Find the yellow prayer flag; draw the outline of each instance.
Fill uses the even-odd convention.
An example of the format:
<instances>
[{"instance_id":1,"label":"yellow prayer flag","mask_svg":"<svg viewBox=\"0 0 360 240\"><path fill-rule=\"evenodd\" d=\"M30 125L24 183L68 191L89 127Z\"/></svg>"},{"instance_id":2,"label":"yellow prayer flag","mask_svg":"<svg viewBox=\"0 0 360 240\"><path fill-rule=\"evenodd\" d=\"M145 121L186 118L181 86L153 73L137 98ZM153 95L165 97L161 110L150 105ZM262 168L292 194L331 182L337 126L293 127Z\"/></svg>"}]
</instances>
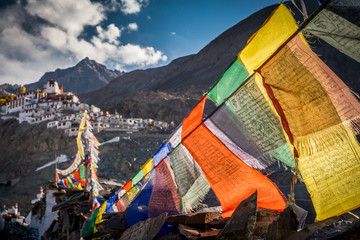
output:
<instances>
[{"instance_id":1,"label":"yellow prayer flag","mask_svg":"<svg viewBox=\"0 0 360 240\"><path fill-rule=\"evenodd\" d=\"M98 224L104 221L102 219L102 214L104 213L106 209L107 201L105 201L101 206L99 211L96 217L95 223L94 226L94 233L98 232L97 227L96 229L96 224Z\"/></svg>"},{"instance_id":2,"label":"yellow prayer flag","mask_svg":"<svg viewBox=\"0 0 360 240\"><path fill-rule=\"evenodd\" d=\"M152 170L153 162L153 158L149 158L151 159L148 159L146 163L140 168L143 172L144 174L144 176L149 172Z\"/></svg>"},{"instance_id":3,"label":"yellow prayer flag","mask_svg":"<svg viewBox=\"0 0 360 240\"><path fill-rule=\"evenodd\" d=\"M320 221L360 207L360 156L360 146L352 130L358 121L360 113L360 105L341 81L303 42L297 35L270 61L261 69L264 84L274 105L282 117L283 128L290 134L288 139L297 151L298 155L297 159L300 172L310 195L317 214L316 220Z\"/></svg>"},{"instance_id":4,"label":"yellow prayer flag","mask_svg":"<svg viewBox=\"0 0 360 240\"><path fill-rule=\"evenodd\" d=\"M81 141L81 137L82 133L85 129L85 119L83 118L80 124L77 138L78 153L79 153L82 159L85 159L83 146Z\"/></svg>"},{"instance_id":5,"label":"yellow prayer flag","mask_svg":"<svg viewBox=\"0 0 360 240\"><path fill-rule=\"evenodd\" d=\"M262 27L249 39L247 44L245 48L238 54L238 59L242 61L249 73L258 68L293 34L297 31L298 27L293 17L287 8L283 4L279 4L279 5L272 13L269 17L264 23Z\"/></svg>"}]
</instances>

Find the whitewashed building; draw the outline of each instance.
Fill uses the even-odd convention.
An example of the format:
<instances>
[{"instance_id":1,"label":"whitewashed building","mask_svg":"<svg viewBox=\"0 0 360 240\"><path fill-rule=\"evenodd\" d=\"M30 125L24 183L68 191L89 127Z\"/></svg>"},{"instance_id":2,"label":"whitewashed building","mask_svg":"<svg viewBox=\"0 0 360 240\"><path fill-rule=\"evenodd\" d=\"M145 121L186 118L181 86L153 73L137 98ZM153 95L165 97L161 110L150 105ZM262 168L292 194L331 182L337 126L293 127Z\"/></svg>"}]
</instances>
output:
<instances>
[{"instance_id":1,"label":"whitewashed building","mask_svg":"<svg viewBox=\"0 0 360 240\"><path fill-rule=\"evenodd\" d=\"M59 123L59 121L52 121L47 123L47 128L50 128L57 127Z\"/></svg>"},{"instance_id":2,"label":"whitewashed building","mask_svg":"<svg viewBox=\"0 0 360 240\"><path fill-rule=\"evenodd\" d=\"M110 128L110 124L109 123L101 122L94 122L92 123L93 129L94 131L99 132L106 128Z\"/></svg>"},{"instance_id":3,"label":"whitewashed building","mask_svg":"<svg viewBox=\"0 0 360 240\"><path fill-rule=\"evenodd\" d=\"M62 122L58 122L57 129L67 129L71 128L72 124L72 122L70 121L66 121Z\"/></svg>"},{"instance_id":4,"label":"whitewashed building","mask_svg":"<svg viewBox=\"0 0 360 240\"><path fill-rule=\"evenodd\" d=\"M25 117L19 117L18 120L20 124L23 122L27 122L31 124L34 123L36 123L36 118L27 116L23 116Z\"/></svg>"},{"instance_id":5,"label":"whitewashed building","mask_svg":"<svg viewBox=\"0 0 360 240\"><path fill-rule=\"evenodd\" d=\"M56 81L52 80L50 80L43 86L44 88L44 92L46 92L50 95L58 95L63 93L63 89L61 85L59 85Z\"/></svg>"},{"instance_id":6,"label":"whitewashed building","mask_svg":"<svg viewBox=\"0 0 360 240\"><path fill-rule=\"evenodd\" d=\"M77 136L78 134L78 127L70 127L72 128L65 129L65 134L67 134L69 136Z\"/></svg>"},{"instance_id":7,"label":"whitewashed building","mask_svg":"<svg viewBox=\"0 0 360 240\"><path fill-rule=\"evenodd\" d=\"M7 103L6 104L6 112L7 114L21 111L23 110L25 105L28 105L36 103L40 100L38 99L44 98L46 95L46 93L41 93L33 91L28 91L28 92L21 94L17 94L17 95L14 100Z\"/></svg>"},{"instance_id":8,"label":"whitewashed building","mask_svg":"<svg viewBox=\"0 0 360 240\"><path fill-rule=\"evenodd\" d=\"M60 121L72 121L76 120L76 118L75 114L68 114L70 115L65 115L59 118Z\"/></svg>"}]
</instances>

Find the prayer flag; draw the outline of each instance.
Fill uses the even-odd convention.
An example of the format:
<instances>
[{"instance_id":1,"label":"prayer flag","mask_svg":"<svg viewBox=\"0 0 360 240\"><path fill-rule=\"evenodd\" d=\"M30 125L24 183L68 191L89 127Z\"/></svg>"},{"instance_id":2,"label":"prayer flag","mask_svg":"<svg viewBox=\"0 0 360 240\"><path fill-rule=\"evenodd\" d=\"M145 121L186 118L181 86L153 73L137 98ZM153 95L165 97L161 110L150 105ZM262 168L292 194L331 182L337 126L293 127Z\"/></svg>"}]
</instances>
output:
<instances>
[{"instance_id":1,"label":"prayer flag","mask_svg":"<svg viewBox=\"0 0 360 240\"><path fill-rule=\"evenodd\" d=\"M357 61L360 62L360 27L344 18L327 9L322 9L306 26L304 30L322 39L345 54ZM359 4L357 14L359 15L360 10L360 6Z\"/></svg>"},{"instance_id":2,"label":"prayer flag","mask_svg":"<svg viewBox=\"0 0 360 240\"><path fill-rule=\"evenodd\" d=\"M133 186L134 186L144 177L144 173L143 170L140 169L136 175L131 179L132 185Z\"/></svg>"},{"instance_id":3,"label":"prayer flag","mask_svg":"<svg viewBox=\"0 0 360 240\"><path fill-rule=\"evenodd\" d=\"M168 153L172 151L172 148L170 144L168 143L162 143L158 151L154 154L152 158L153 158L153 165L156 166L162 159L166 157Z\"/></svg>"},{"instance_id":4,"label":"prayer flag","mask_svg":"<svg viewBox=\"0 0 360 240\"><path fill-rule=\"evenodd\" d=\"M145 175L151 171L152 170L153 162L153 158L150 158L141 168L142 172L143 170L143 175Z\"/></svg>"},{"instance_id":5,"label":"prayer flag","mask_svg":"<svg viewBox=\"0 0 360 240\"><path fill-rule=\"evenodd\" d=\"M123 189L126 189L124 190L129 191L131 189L132 185L132 183L130 179L123 187Z\"/></svg>"},{"instance_id":6,"label":"prayer flag","mask_svg":"<svg viewBox=\"0 0 360 240\"><path fill-rule=\"evenodd\" d=\"M193 158L186 148L181 144L170 153L170 161L172 169L174 173L175 179L178 189L178 193L181 198L182 202L182 207L181 212L184 208L188 212L197 207L205 197L210 190L210 186L205 177L200 167Z\"/></svg>"},{"instance_id":7,"label":"prayer flag","mask_svg":"<svg viewBox=\"0 0 360 240\"><path fill-rule=\"evenodd\" d=\"M221 204L223 210L222 217L230 217L240 202L246 199L256 190L258 191L258 206L264 208L280 211L284 210L286 200L280 191L273 182L259 172L253 169L240 160L227 148L202 124L182 142L200 166Z\"/></svg>"},{"instance_id":8,"label":"prayer flag","mask_svg":"<svg viewBox=\"0 0 360 240\"><path fill-rule=\"evenodd\" d=\"M249 75L249 73L243 64L240 59L235 59L235 60L232 64L225 72L221 78L216 82L208 93L207 95L209 99L210 99L218 106L237 89L237 87L241 85L247 78Z\"/></svg>"},{"instance_id":9,"label":"prayer flag","mask_svg":"<svg viewBox=\"0 0 360 240\"><path fill-rule=\"evenodd\" d=\"M300 37L296 36L270 61L261 69L264 85L278 113L281 117L283 126L289 136L289 141L294 147L295 155L298 155L298 163L300 172L310 194L317 214L316 220L320 221L330 217L344 213L360 206L360 157L360 147L353 132L358 132L357 126L360 110L359 104L339 78L304 44Z\"/></svg>"},{"instance_id":10,"label":"prayer flag","mask_svg":"<svg viewBox=\"0 0 360 240\"><path fill-rule=\"evenodd\" d=\"M165 142L170 144L172 148L175 148L179 143L180 145L181 140L182 128L182 124L180 124L174 131L172 134Z\"/></svg>"},{"instance_id":11,"label":"prayer flag","mask_svg":"<svg viewBox=\"0 0 360 240\"><path fill-rule=\"evenodd\" d=\"M100 223L104 220L102 220L102 215L105 211L107 203L107 201L105 201L100 207L94 210L90 217L87 221L85 225L84 229L81 236L84 237L86 237L94 233L98 232L98 230L96 228L96 224Z\"/></svg>"},{"instance_id":12,"label":"prayer flag","mask_svg":"<svg viewBox=\"0 0 360 240\"><path fill-rule=\"evenodd\" d=\"M208 95L204 95L200 101L197 105L184 120L183 123L181 135L182 140L187 137L190 133L202 123L202 116L204 109L205 104L207 96Z\"/></svg>"},{"instance_id":13,"label":"prayer flag","mask_svg":"<svg viewBox=\"0 0 360 240\"><path fill-rule=\"evenodd\" d=\"M244 64L247 70L251 73L262 65L283 43L292 35L297 31L298 27L293 17L287 8L283 4L279 4L279 5L272 13L264 23L262 27L249 39L247 44L238 56L239 60Z\"/></svg>"},{"instance_id":14,"label":"prayer flag","mask_svg":"<svg viewBox=\"0 0 360 240\"><path fill-rule=\"evenodd\" d=\"M170 214L180 214L180 198L177 192L177 187L175 182L173 173L168 162L164 158L155 168L155 175L153 191L149 201L149 208L148 213L150 218L156 217L162 213L166 212Z\"/></svg>"}]
</instances>

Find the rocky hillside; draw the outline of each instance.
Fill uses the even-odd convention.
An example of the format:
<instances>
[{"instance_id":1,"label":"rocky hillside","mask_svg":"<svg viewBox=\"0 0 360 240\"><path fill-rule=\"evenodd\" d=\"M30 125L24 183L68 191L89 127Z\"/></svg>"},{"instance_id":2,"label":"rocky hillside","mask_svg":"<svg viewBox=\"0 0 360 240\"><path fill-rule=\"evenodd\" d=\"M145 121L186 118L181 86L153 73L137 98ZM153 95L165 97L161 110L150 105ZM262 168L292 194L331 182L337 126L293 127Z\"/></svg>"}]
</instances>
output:
<instances>
[{"instance_id":1,"label":"rocky hillside","mask_svg":"<svg viewBox=\"0 0 360 240\"><path fill-rule=\"evenodd\" d=\"M0 90L0 98L12 95L13 94L5 90L1 89Z\"/></svg>"},{"instance_id":2,"label":"rocky hillside","mask_svg":"<svg viewBox=\"0 0 360 240\"><path fill-rule=\"evenodd\" d=\"M239 52L243 49L251 35L257 31L276 6L270 6L255 13L227 30L212 41L196 54L175 60L167 66L130 72L113 80L103 88L91 93L80 95L80 100L97 105L104 109L121 112L128 116L150 117L169 121L174 120L178 123L186 116L197 103L201 97L223 73ZM314 50L332 70L352 88L360 93L360 85L355 80L357 63L319 39L308 39ZM316 0L307 0L306 4L309 14L317 8L318 4ZM286 4L292 9L297 21L302 22L302 17L290 2Z\"/></svg>"},{"instance_id":3,"label":"rocky hillside","mask_svg":"<svg viewBox=\"0 0 360 240\"><path fill-rule=\"evenodd\" d=\"M25 85L27 90L32 90L43 89L43 86L47 81L52 79L57 81L59 84L63 85L65 92L72 92L76 94L88 93L99 89L105 86L112 80L122 75L124 73L114 70L108 70L105 66L100 64L95 61L88 58L84 58L76 66L65 69L57 69L53 72L48 72L43 75L38 81L30 84ZM19 92L20 85L3 84L0 85L0 89L5 90L11 93L15 93Z\"/></svg>"},{"instance_id":4,"label":"rocky hillside","mask_svg":"<svg viewBox=\"0 0 360 240\"><path fill-rule=\"evenodd\" d=\"M0 85L0 90L6 91L6 92L10 93L14 93L18 92L18 91L20 87L20 85L14 84L15 85L7 84L4 84Z\"/></svg>"},{"instance_id":5,"label":"rocky hillside","mask_svg":"<svg viewBox=\"0 0 360 240\"><path fill-rule=\"evenodd\" d=\"M65 92L72 92L78 94L94 91L105 86L113 79L121 75L122 73L118 71L113 71L108 69L104 66L88 58L84 58L76 66L65 69L58 69L53 72L48 72L43 75L38 82L26 85L25 86L27 90L35 90L38 88L43 89L43 85L50 79L56 80L59 84L63 85Z\"/></svg>"},{"instance_id":6,"label":"rocky hillside","mask_svg":"<svg viewBox=\"0 0 360 240\"><path fill-rule=\"evenodd\" d=\"M51 129L47 129L45 123L31 125L26 123L19 124L14 120L0 121L0 203L9 206L13 205L18 202L21 211L28 211L31 206L30 201L35 198L40 186L46 186L47 182L55 179L55 166L53 165L36 172L35 170L47 163L54 160L58 155L63 154L70 156L74 156L76 152L76 139L66 136L62 130ZM166 137L165 135L142 135L133 133L130 139L121 139L119 143L112 143L100 147L100 156L101 162L99 165L98 175L110 177L119 180L127 181L138 171L140 167L158 148ZM125 136L118 133L101 132L95 134L101 143L117 136ZM59 169L65 169L69 166L71 162L66 162L59 165Z\"/></svg>"},{"instance_id":7,"label":"rocky hillside","mask_svg":"<svg viewBox=\"0 0 360 240\"><path fill-rule=\"evenodd\" d=\"M161 67L162 74L156 75L152 74L158 72L159 68L136 71L125 74L115 79L105 87L92 93L81 95L79 100L97 105L102 108L110 110L117 110L122 113L137 116L151 116L158 119L181 121L196 104L200 99L203 93L207 91L212 84L219 78L239 52L245 45L250 36L259 28L275 7L271 6L255 13L223 33L207 45L197 54L175 60L167 66ZM134 85L140 85L135 89L131 88Z\"/></svg>"}]
</instances>

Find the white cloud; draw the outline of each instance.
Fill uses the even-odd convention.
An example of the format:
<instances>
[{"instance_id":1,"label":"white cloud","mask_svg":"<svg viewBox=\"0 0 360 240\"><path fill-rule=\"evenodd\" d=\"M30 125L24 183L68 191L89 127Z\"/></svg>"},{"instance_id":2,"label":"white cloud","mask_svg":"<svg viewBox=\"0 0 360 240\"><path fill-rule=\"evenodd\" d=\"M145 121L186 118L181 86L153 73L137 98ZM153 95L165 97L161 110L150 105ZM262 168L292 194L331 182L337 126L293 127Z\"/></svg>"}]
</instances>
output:
<instances>
[{"instance_id":1,"label":"white cloud","mask_svg":"<svg viewBox=\"0 0 360 240\"><path fill-rule=\"evenodd\" d=\"M104 30L101 26L97 26L96 29L99 35L99 38L104 41L105 40L107 40L111 43L117 44L120 42L116 39L120 38L121 34L121 30L113 24L109 24L111 25L108 25L107 30Z\"/></svg>"},{"instance_id":2,"label":"white cloud","mask_svg":"<svg viewBox=\"0 0 360 240\"><path fill-rule=\"evenodd\" d=\"M93 3L88 0L75 0L77 1L69 0L29 0L27 5L25 7L26 11L31 15L35 15L57 26L70 33L80 34L83 29L86 25L94 26L98 24L105 19L104 8L101 4L97 3Z\"/></svg>"},{"instance_id":3,"label":"white cloud","mask_svg":"<svg viewBox=\"0 0 360 240\"><path fill-rule=\"evenodd\" d=\"M176 35L176 32L171 32L171 35Z\"/></svg>"},{"instance_id":4,"label":"white cloud","mask_svg":"<svg viewBox=\"0 0 360 240\"><path fill-rule=\"evenodd\" d=\"M49 44L53 47L58 49L62 49L66 46L68 39L68 34L62 30L52 27L43 27L41 30L41 34L45 39L49 41Z\"/></svg>"},{"instance_id":5,"label":"white cloud","mask_svg":"<svg viewBox=\"0 0 360 240\"><path fill-rule=\"evenodd\" d=\"M128 25L128 29L131 31L137 31L138 29L138 25L135 23L129 23Z\"/></svg>"},{"instance_id":6,"label":"white cloud","mask_svg":"<svg viewBox=\"0 0 360 240\"><path fill-rule=\"evenodd\" d=\"M126 27L110 24L104 27L103 22L106 18L105 7L97 3L93 3L88 0L60 0L29 0L25 6L20 1L0 11L0 83L24 84L37 81L45 72L72 66L82 59L88 57L111 68L116 68L120 70L125 70L157 64L162 61L166 61L167 57L162 52L151 47L145 47L133 44L122 45L120 39L125 29L135 32L138 28L137 23L131 23ZM93 26L96 30L94 35L86 39L82 37L85 26ZM22 28L26 22L27 29ZM41 22L38 18L44 19Z\"/></svg>"},{"instance_id":7,"label":"white cloud","mask_svg":"<svg viewBox=\"0 0 360 240\"><path fill-rule=\"evenodd\" d=\"M126 44L128 45L121 46L118 50L118 55L119 59L123 63L127 65L137 65L141 66L152 65L157 63L160 61L167 61L167 56L163 55L161 51L157 51L152 47L141 48L140 46L131 44Z\"/></svg>"},{"instance_id":8,"label":"white cloud","mask_svg":"<svg viewBox=\"0 0 360 240\"><path fill-rule=\"evenodd\" d=\"M121 1L120 10L125 14L135 14L140 12L142 6L148 2L145 0L119 0Z\"/></svg>"}]
</instances>

